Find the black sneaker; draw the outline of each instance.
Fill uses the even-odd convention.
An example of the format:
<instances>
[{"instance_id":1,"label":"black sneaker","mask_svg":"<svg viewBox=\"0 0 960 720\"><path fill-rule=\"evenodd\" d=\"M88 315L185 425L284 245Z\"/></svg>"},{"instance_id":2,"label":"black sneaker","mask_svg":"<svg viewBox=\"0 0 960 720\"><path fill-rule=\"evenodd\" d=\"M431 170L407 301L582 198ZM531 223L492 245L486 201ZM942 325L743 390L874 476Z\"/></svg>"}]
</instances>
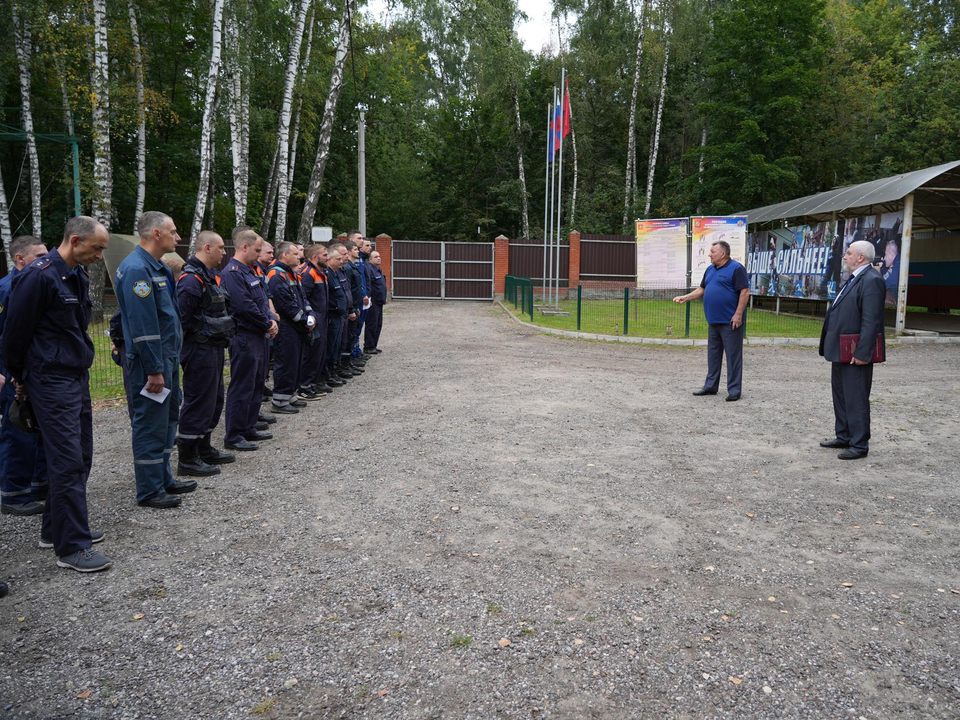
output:
<instances>
[{"instance_id":1,"label":"black sneaker","mask_svg":"<svg viewBox=\"0 0 960 720\"><path fill-rule=\"evenodd\" d=\"M110 568L113 562L109 558L89 549L84 549L74 553L58 558L57 563L58 567L69 568L84 573L101 571Z\"/></svg>"},{"instance_id":2,"label":"black sneaker","mask_svg":"<svg viewBox=\"0 0 960 720\"><path fill-rule=\"evenodd\" d=\"M320 395L312 390L305 390L301 389L297 394L298 399L306 402L315 401L320 399Z\"/></svg>"},{"instance_id":3,"label":"black sneaker","mask_svg":"<svg viewBox=\"0 0 960 720\"><path fill-rule=\"evenodd\" d=\"M307 403L302 400L298 399L294 399L290 401L290 405L295 409L299 408L306 407Z\"/></svg>"},{"instance_id":4,"label":"black sneaker","mask_svg":"<svg viewBox=\"0 0 960 720\"><path fill-rule=\"evenodd\" d=\"M273 413L280 414L298 414L299 412L298 408L290 405L279 406L273 403L271 409Z\"/></svg>"}]
</instances>

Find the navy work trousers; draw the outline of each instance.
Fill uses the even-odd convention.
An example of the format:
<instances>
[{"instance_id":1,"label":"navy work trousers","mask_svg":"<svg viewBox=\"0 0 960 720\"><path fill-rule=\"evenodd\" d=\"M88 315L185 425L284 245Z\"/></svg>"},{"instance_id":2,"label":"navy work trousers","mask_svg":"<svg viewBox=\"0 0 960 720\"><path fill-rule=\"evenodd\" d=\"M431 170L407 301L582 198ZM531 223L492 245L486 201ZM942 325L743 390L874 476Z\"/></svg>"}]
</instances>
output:
<instances>
[{"instance_id":1,"label":"navy work trousers","mask_svg":"<svg viewBox=\"0 0 960 720\"><path fill-rule=\"evenodd\" d=\"M240 330L231 341L230 352L231 377L226 397L225 442L229 444L235 444L243 440L245 435L254 431L262 399L264 374L269 355L269 340L262 335Z\"/></svg>"},{"instance_id":2,"label":"navy work trousers","mask_svg":"<svg viewBox=\"0 0 960 720\"><path fill-rule=\"evenodd\" d=\"M329 374L334 372L334 368L340 362L340 348L342 341L342 336L345 323L345 317L341 316L329 316L328 321L326 357L326 372Z\"/></svg>"},{"instance_id":3,"label":"navy work trousers","mask_svg":"<svg viewBox=\"0 0 960 720\"><path fill-rule=\"evenodd\" d=\"M224 349L205 343L188 341L184 343L181 354L183 404L180 411L178 439L188 441L199 440L216 429L224 407L224 383L223 379L224 357Z\"/></svg>"},{"instance_id":4,"label":"navy work trousers","mask_svg":"<svg viewBox=\"0 0 960 720\"><path fill-rule=\"evenodd\" d=\"M352 356L353 342L360 321L356 319L354 320L347 320L345 324L346 329L343 335L341 345L340 362L345 363L349 362Z\"/></svg>"},{"instance_id":5,"label":"navy work trousers","mask_svg":"<svg viewBox=\"0 0 960 720\"><path fill-rule=\"evenodd\" d=\"M873 363L861 366L843 363L832 363L831 382L833 403L835 414L835 437L839 440L847 442L852 450L859 452L869 451L870 427L870 405L869 398L872 387Z\"/></svg>"},{"instance_id":6,"label":"navy work trousers","mask_svg":"<svg viewBox=\"0 0 960 720\"><path fill-rule=\"evenodd\" d=\"M279 325L279 332L276 339L276 345L274 367L273 403L279 406L285 406L290 404L299 388L299 380L303 342L302 336L291 324L282 320Z\"/></svg>"},{"instance_id":7,"label":"navy work trousers","mask_svg":"<svg viewBox=\"0 0 960 720\"><path fill-rule=\"evenodd\" d=\"M15 389L13 381L9 379L0 392L0 412L2 419L0 426L0 497L3 505L20 505L29 503L35 498L43 497L47 491L47 473L45 456L41 440L38 435L24 433L16 429L9 420L8 411L15 397Z\"/></svg>"},{"instance_id":8,"label":"navy work trousers","mask_svg":"<svg viewBox=\"0 0 960 720\"><path fill-rule=\"evenodd\" d=\"M148 380L139 356L130 359L128 402L133 407L132 432L132 443L138 502L142 502L172 486L175 481L170 464L170 459L176 436L181 398L178 357L163 358L163 373L164 387L171 391L162 404L140 394Z\"/></svg>"},{"instance_id":9,"label":"navy work trousers","mask_svg":"<svg viewBox=\"0 0 960 720\"><path fill-rule=\"evenodd\" d=\"M382 328L383 310L383 306L373 303L367 312L364 333L364 350L369 351L376 350Z\"/></svg>"},{"instance_id":10,"label":"navy work trousers","mask_svg":"<svg viewBox=\"0 0 960 720\"><path fill-rule=\"evenodd\" d=\"M730 323L710 323L708 334L708 372L703 388L713 392L718 391L724 353L726 355L727 369L727 390L729 395L738 397L741 393L742 377L742 352L745 327L742 323L739 328L733 329Z\"/></svg>"},{"instance_id":11,"label":"navy work trousers","mask_svg":"<svg viewBox=\"0 0 960 720\"><path fill-rule=\"evenodd\" d=\"M352 357L360 357L362 353L360 346L360 340L363 333L364 327L368 317L369 309L361 309L356 322L356 328L353 336Z\"/></svg>"},{"instance_id":12,"label":"navy work trousers","mask_svg":"<svg viewBox=\"0 0 960 720\"><path fill-rule=\"evenodd\" d=\"M327 336L326 322L324 320L315 330L313 344L306 344L303 349L300 386L304 388L312 387L317 382L325 367Z\"/></svg>"},{"instance_id":13,"label":"navy work trousers","mask_svg":"<svg viewBox=\"0 0 960 720\"><path fill-rule=\"evenodd\" d=\"M92 411L89 390L89 372L84 371L71 375L57 375L42 371L35 373L27 373L24 384L38 422L48 464L48 493L43 514L41 537L52 539L57 556L62 557L91 547L92 541L89 527L86 489L92 463L93 447Z\"/></svg>"}]
</instances>

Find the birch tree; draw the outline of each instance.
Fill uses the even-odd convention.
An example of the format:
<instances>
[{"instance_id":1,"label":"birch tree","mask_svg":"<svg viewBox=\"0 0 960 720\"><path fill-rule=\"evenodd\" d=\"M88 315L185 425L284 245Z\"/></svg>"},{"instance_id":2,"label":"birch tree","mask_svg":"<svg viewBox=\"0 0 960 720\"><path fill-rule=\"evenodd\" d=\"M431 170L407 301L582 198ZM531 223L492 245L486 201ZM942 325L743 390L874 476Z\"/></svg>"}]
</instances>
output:
<instances>
[{"instance_id":1,"label":"birch tree","mask_svg":"<svg viewBox=\"0 0 960 720\"><path fill-rule=\"evenodd\" d=\"M641 76L642 54L646 21L646 1L641 6L637 47L635 55L635 69L630 108L628 128L628 144L626 164L624 192L623 215L622 225L625 229L628 225L631 193L631 189L636 187L636 108Z\"/></svg>"},{"instance_id":2,"label":"birch tree","mask_svg":"<svg viewBox=\"0 0 960 720\"><path fill-rule=\"evenodd\" d=\"M657 114L653 132L652 147L650 154L644 212L644 218L649 214L652 196L654 178L662 124L662 120L667 84L671 37L668 35L665 47L665 54L661 80Z\"/></svg>"},{"instance_id":3,"label":"birch tree","mask_svg":"<svg viewBox=\"0 0 960 720\"><path fill-rule=\"evenodd\" d=\"M132 234L137 235L137 227L144 208L146 181L146 116L143 60L137 18L133 0L128 0L128 9L134 57L134 65L136 81L137 114L138 128L137 163L137 191Z\"/></svg>"},{"instance_id":4,"label":"birch tree","mask_svg":"<svg viewBox=\"0 0 960 720\"><path fill-rule=\"evenodd\" d=\"M297 150L303 102L303 92L301 88L290 143L290 152L288 176L288 188L292 189L297 155ZM303 61L300 73L301 85L306 82L306 76L309 66L312 49L314 18L314 11L312 7L307 22L307 38Z\"/></svg>"},{"instance_id":5,"label":"birch tree","mask_svg":"<svg viewBox=\"0 0 960 720\"><path fill-rule=\"evenodd\" d=\"M32 234L41 238L42 207L41 202L41 186L38 155L34 128L32 108L32 69L31 65L32 45L32 36L29 19L18 7L18 2L12 2L14 42L18 64L21 95L21 119L26 139L28 152L32 219Z\"/></svg>"},{"instance_id":6,"label":"birch tree","mask_svg":"<svg viewBox=\"0 0 960 720\"><path fill-rule=\"evenodd\" d=\"M211 43L211 58L208 72L204 111L202 123L200 147L200 175L197 198L191 227L188 254L193 256L197 236L201 230L202 223L206 208L212 162L211 136L215 119L215 102L221 61L223 0L214 0L213 25Z\"/></svg>"},{"instance_id":7,"label":"birch tree","mask_svg":"<svg viewBox=\"0 0 960 720\"><path fill-rule=\"evenodd\" d=\"M515 125L517 149L518 170L521 189L522 232L525 239L530 238L530 231L528 209L528 200L526 184L522 148L522 130L518 92L514 89L513 96L515 116Z\"/></svg>"},{"instance_id":8,"label":"birch tree","mask_svg":"<svg viewBox=\"0 0 960 720\"><path fill-rule=\"evenodd\" d=\"M279 154L279 142L274 149L273 159L271 163L271 171L265 196L260 231L261 238L268 238L272 223L273 213L276 203L278 166Z\"/></svg>"},{"instance_id":9,"label":"birch tree","mask_svg":"<svg viewBox=\"0 0 960 720\"><path fill-rule=\"evenodd\" d=\"M233 164L235 219L237 225L244 224L246 219L249 182L249 77L246 71L248 54L244 46L239 42L238 17L240 6L239 1L228 14L225 22L227 50L227 63L226 74L228 95L228 115L231 134L231 148Z\"/></svg>"},{"instance_id":10,"label":"birch tree","mask_svg":"<svg viewBox=\"0 0 960 720\"><path fill-rule=\"evenodd\" d=\"M13 235L5 189L3 185L2 174L0 174L0 240L2 240L7 265L6 265L8 273L14 266L13 260L10 252L10 245L12 241Z\"/></svg>"},{"instance_id":11,"label":"birch tree","mask_svg":"<svg viewBox=\"0 0 960 720\"><path fill-rule=\"evenodd\" d=\"M278 133L278 174L276 224L275 235L277 242L283 241L285 237L287 208L289 199L290 179L290 148L289 141L293 98L307 13L312 0L302 0L297 16L293 35L288 52L283 95L282 94Z\"/></svg>"},{"instance_id":12,"label":"birch tree","mask_svg":"<svg viewBox=\"0 0 960 720\"><path fill-rule=\"evenodd\" d=\"M94 156L91 214L110 232L113 216L112 194L113 186L112 159L110 137L109 70L106 0L91 0L94 34L91 91L92 121L91 125ZM103 294L106 272L105 264L101 259L90 267L90 291L95 319L99 320L103 314Z\"/></svg>"},{"instance_id":13,"label":"birch tree","mask_svg":"<svg viewBox=\"0 0 960 720\"><path fill-rule=\"evenodd\" d=\"M341 19L331 79L319 133L317 153L307 192L304 209L297 235L297 243L304 244L309 240L322 186L325 167L329 157L330 143L336 107L343 80L344 68L349 47L350 19L353 9L353 0L347 0L344 13Z\"/></svg>"}]
</instances>

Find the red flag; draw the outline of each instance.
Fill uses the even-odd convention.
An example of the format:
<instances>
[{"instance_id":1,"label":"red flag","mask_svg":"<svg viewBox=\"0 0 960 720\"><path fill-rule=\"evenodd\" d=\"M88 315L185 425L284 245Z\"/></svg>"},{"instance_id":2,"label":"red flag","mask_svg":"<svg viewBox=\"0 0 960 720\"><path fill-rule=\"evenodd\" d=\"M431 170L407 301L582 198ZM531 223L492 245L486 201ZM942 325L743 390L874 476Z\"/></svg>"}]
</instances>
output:
<instances>
[{"instance_id":1,"label":"red flag","mask_svg":"<svg viewBox=\"0 0 960 720\"><path fill-rule=\"evenodd\" d=\"M562 137L566 137L570 131L570 109L569 86L569 80L566 78L566 83L563 105L562 132Z\"/></svg>"}]
</instances>

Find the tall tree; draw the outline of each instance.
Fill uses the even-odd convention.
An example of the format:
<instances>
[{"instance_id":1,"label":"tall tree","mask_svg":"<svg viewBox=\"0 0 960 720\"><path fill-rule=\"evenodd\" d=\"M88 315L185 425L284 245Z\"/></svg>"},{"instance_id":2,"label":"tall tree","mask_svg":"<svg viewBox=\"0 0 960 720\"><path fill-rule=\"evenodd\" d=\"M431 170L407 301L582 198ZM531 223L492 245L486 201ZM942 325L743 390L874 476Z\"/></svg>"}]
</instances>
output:
<instances>
[{"instance_id":1,"label":"tall tree","mask_svg":"<svg viewBox=\"0 0 960 720\"><path fill-rule=\"evenodd\" d=\"M228 114L231 136L231 147L234 185L235 223L240 226L246 222L249 179L249 93L250 79L246 71L249 54L247 44L239 42L239 27L241 10L247 5L237 0L226 13L225 23L227 51L226 74L228 97Z\"/></svg>"},{"instance_id":2,"label":"tall tree","mask_svg":"<svg viewBox=\"0 0 960 720\"><path fill-rule=\"evenodd\" d=\"M319 133L317 152L306 196L304 208L297 234L297 243L306 244L310 237L330 150L330 144L336 107L342 84L345 64L350 42L350 27L353 10L353 0L346 0L345 8L340 24L332 74Z\"/></svg>"},{"instance_id":3,"label":"tall tree","mask_svg":"<svg viewBox=\"0 0 960 720\"><path fill-rule=\"evenodd\" d=\"M109 232L113 219L113 175L110 130L109 60L106 4L105 0L92 0L93 36L93 56L91 89L92 131L94 153L91 213ZM103 314L103 291L105 283L106 267L102 260L95 263L90 269L90 291L95 319L99 320Z\"/></svg>"},{"instance_id":4,"label":"tall tree","mask_svg":"<svg viewBox=\"0 0 960 720\"><path fill-rule=\"evenodd\" d=\"M296 165L298 143L303 112L304 89L303 85L306 81L307 72L309 68L312 50L314 23L314 9L312 6L307 21L307 39L300 74L300 88L297 108L290 141L290 150L288 176L288 188L292 190Z\"/></svg>"},{"instance_id":5,"label":"tall tree","mask_svg":"<svg viewBox=\"0 0 960 720\"><path fill-rule=\"evenodd\" d=\"M660 141L663 114L666 97L671 38L668 29L668 34L665 46L665 54L655 121L651 139L651 148L649 161L645 203L643 213L645 218L649 214L652 197L655 172Z\"/></svg>"},{"instance_id":6,"label":"tall tree","mask_svg":"<svg viewBox=\"0 0 960 720\"><path fill-rule=\"evenodd\" d=\"M21 96L21 121L26 138L29 163L32 219L32 234L41 238L42 227L41 184L38 152L34 129L32 87L32 37L30 17L18 7L18 1L12 2L14 42L18 62Z\"/></svg>"},{"instance_id":7,"label":"tall tree","mask_svg":"<svg viewBox=\"0 0 960 720\"><path fill-rule=\"evenodd\" d=\"M209 189L213 151L211 136L214 130L217 88L221 62L223 5L223 0L214 0L210 63L207 75L207 82L200 145L200 177L198 186L197 197L190 234L188 255L193 255L197 236L201 230L203 218L207 207L207 196Z\"/></svg>"},{"instance_id":8,"label":"tall tree","mask_svg":"<svg viewBox=\"0 0 960 720\"><path fill-rule=\"evenodd\" d=\"M628 126L628 139L624 188L623 215L622 225L625 229L628 225L631 190L636 187L636 113L637 99L640 86L642 54L646 22L646 0L643 1L640 11L638 38L634 64L634 75Z\"/></svg>"},{"instance_id":9,"label":"tall tree","mask_svg":"<svg viewBox=\"0 0 960 720\"><path fill-rule=\"evenodd\" d=\"M133 0L128 0L128 9L134 56L134 65L136 82L137 120L137 192L132 234L136 235L139 221L144 209L146 182L146 108L144 84L144 72L143 61L137 17Z\"/></svg>"}]
</instances>

